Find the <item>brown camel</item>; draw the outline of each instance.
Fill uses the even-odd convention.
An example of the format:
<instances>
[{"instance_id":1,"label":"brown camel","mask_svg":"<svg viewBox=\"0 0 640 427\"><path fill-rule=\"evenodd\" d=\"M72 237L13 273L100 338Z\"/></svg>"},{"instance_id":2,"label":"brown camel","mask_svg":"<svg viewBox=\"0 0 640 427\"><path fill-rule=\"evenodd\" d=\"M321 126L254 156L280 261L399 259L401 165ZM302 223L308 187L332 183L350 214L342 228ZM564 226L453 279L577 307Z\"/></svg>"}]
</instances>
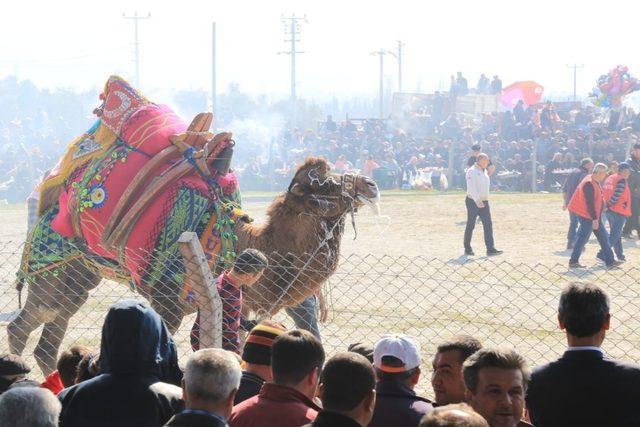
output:
<instances>
[{"instance_id":1,"label":"brown camel","mask_svg":"<svg viewBox=\"0 0 640 427\"><path fill-rule=\"evenodd\" d=\"M295 305L315 293L337 268L341 239L343 234L346 216L366 203L376 203L379 194L375 182L366 176L350 174L337 174L330 171L327 162L318 158L309 158L297 171L287 191L277 197L268 209L268 218L264 223L256 225L238 221L233 228L238 238L237 252L248 248L258 248L269 256L271 266L260 281L245 291L245 305L260 316L274 314L284 307ZM89 292L99 284L102 278L88 265L85 259L78 258L71 261L55 275L39 275L29 279L28 296L20 314L7 326L11 353L21 354L31 333L44 323L44 328L34 351L34 356L43 373L47 375L55 369L58 350L66 332L69 320L87 300ZM148 292L138 289L150 301L152 306L163 318L172 333L177 330L185 316L194 312L195 307L185 303L181 295L182 284L169 281L156 286Z\"/></svg>"}]
</instances>

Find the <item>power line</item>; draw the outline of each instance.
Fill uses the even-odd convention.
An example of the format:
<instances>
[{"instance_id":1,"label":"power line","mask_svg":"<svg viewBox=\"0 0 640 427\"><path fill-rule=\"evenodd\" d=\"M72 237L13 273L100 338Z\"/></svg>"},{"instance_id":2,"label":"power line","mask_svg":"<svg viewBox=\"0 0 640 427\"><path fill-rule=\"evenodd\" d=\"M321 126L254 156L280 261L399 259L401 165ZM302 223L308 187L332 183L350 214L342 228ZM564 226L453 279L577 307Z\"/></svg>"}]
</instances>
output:
<instances>
[{"instance_id":1,"label":"power line","mask_svg":"<svg viewBox=\"0 0 640 427\"><path fill-rule=\"evenodd\" d=\"M370 55L375 56L379 56L379 113L380 119L384 119L384 55L391 55L397 58L396 53L388 50L380 49L379 51L371 52Z\"/></svg>"},{"instance_id":2,"label":"power line","mask_svg":"<svg viewBox=\"0 0 640 427\"><path fill-rule=\"evenodd\" d=\"M582 68L584 68L584 64L579 65L574 63L573 65L567 65L568 68L573 68L573 101L575 102L577 99L577 69Z\"/></svg>"},{"instance_id":3,"label":"power line","mask_svg":"<svg viewBox=\"0 0 640 427\"><path fill-rule=\"evenodd\" d=\"M396 55L397 53L398 69L398 92L402 92L402 53L403 55L402 49L404 45L403 41L398 40L397 43L397 50Z\"/></svg>"},{"instance_id":4,"label":"power line","mask_svg":"<svg viewBox=\"0 0 640 427\"><path fill-rule=\"evenodd\" d=\"M300 41L301 28L302 28L301 22L308 23L306 16L305 14L302 18L294 16L295 14L290 17L281 16L281 20L284 25L284 34L290 38L285 40L285 42L290 43L290 50L278 52L278 54L286 54L291 56L291 86L290 91L291 113L291 124L292 128L295 127L297 119L297 110L296 105L297 101L296 86L296 55L299 54L304 53L304 51L297 51L296 47L296 43Z\"/></svg>"},{"instance_id":5,"label":"power line","mask_svg":"<svg viewBox=\"0 0 640 427\"><path fill-rule=\"evenodd\" d=\"M138 21L148 19L152 16L148 12L146 16L139 16L136 11L133 16L127 16L123 13L122 18L133 20L134 24L134 51L135 73L135 84L137 89L140 89L140 75L139 52L138 24Z\"/></svg>"}]
</instances>

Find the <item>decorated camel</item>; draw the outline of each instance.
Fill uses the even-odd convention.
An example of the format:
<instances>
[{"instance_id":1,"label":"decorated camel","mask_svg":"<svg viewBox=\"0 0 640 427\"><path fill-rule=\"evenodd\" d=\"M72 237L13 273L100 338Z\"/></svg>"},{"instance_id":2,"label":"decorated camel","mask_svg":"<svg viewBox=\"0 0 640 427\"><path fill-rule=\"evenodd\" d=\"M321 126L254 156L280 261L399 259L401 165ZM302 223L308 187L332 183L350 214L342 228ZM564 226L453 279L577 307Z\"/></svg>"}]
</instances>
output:
<instances>
[{"instance_id":1,"label":"decorated camel","mask_svg":"<svg viewBox=\"0 0 640 427\"><path fill-rule=\"evenodd\" d=\"M185 316L197 310L197 300L184 275L185 267L178 248L178 239L184 231L196 231L214 274L228 267L236 252L255 247L269 256L271 266L259 282L245 290L245 307L262 315L271 315L316 293L337 267L346 216L365 204L377 202L378 190L374 181L362 175L333 173L324 159L310 157L297 170L286 192L276 197L268 209L266 222L256 225L240 210L237 180L230 167L234 143L230 133L213 134L208 131L213 117L208 113L199 114L188 126L167 107L150 102L121 78L113 76L108 81L101 96L102 105L94 111L99 118L91 129L71 143L65 155L40 187L40 220L29 235L17 281L18 290L27 285L27 298L18 315L7 327L11 353L22 354L31 332L45 324L33 355L44 374L54 371L57 354L71 318L88 299L89 293L104 278L127 284L148 299L173 333L177 330Z\"/></svg>"}]
</instances>

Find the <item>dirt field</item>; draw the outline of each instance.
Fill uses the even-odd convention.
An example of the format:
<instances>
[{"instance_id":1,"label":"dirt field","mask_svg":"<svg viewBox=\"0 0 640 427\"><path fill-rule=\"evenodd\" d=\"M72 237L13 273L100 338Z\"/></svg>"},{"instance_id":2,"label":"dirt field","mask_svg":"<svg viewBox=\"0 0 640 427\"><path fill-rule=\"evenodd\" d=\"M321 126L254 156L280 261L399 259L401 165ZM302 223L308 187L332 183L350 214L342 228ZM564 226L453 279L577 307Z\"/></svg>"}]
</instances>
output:
<instances>
[{"instance_id":1,"label":"dirt field","mask_svg":"<svg viewBox=\"0 0 640 427\"><path fill-rule=\"evenodd\" d=\"M636 267L640 252L635 241L625 241L628 262L618 271L606 271L595 261L596 245L591 241L581 261L590 268L578 274L567 270L568 252L564 251L568 215L560 209L560 196L556 194L494 194L491 200L496 246L506 252L498 258L487 259L483 256L482 227L478 224L474 237L474 246L477 256L470 260L462 255L462 238L465 220L464 195L403 192L383 193L380 217L364 208L356 218L358 239L354 241L354 230L348 224L343 241L343 262L326 287L330 308L329 320L322 328L324 342L329 354L345 349L352 342L373 342L386 332L404 332L417 337L422 347L425 374L419 387L427 396L431 395L428 380L431 359L438 343L456 334L467 333L479 337L485 344L513 346L526 355L532 365L553 359L563 350L563 337L553 321L561 284L577 279L595 281L607 288L612 299L613 327L604 349L613 357L640 360L640 334L638 282L640 273ZM17 295L11 284L19 262L19 246L24 238L26 226L26 211L20 207L0 207L0 312L7 313L17 309ZM93 294L86 306L73 318L63 346L78 341L98 348L100 328L105 311L116 299L134 296L125 286L104 282ZM243 206L257 221L261 220L271 195L248 195ZM187 318L176 337L184 355L188 352L188 333L192 319ZM0 353L7 350L5 326L0 326ZM26 350L28 355L37 341L33 335ZM291 323L284 315L278 315L283 321Z\"/></svg>"}]
</instances>

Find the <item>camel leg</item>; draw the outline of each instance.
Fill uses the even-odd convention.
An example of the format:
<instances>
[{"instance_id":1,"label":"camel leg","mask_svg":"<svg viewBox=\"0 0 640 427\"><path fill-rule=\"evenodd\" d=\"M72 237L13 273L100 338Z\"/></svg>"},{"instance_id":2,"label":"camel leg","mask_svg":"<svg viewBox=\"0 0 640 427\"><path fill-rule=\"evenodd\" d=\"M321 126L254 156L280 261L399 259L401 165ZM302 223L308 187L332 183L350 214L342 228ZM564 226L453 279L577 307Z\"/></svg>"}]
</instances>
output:
<instances>
[{"instance_id":1,"label":"camel leg","mask_svg":"<svg viewBox=\"0 0 640 427\"><path fill-rule=\"evenodd\" d=\"M45 323L42 335L34 351L34 356L45 375L55 370L55 360L57 356L58 348L64 336L69 318L77 312L88 296L88 291L99 284L101 278L94 274L80 261L72 261L57 275L51 274L35 276L29 284L27 299L23 308L19 314L7 327L9 344L11 352L17 354L22 354L30 334L41 325Z\"/></svg>"},{"instance_id":2,"label":"camel leg","mask_svg":"<svg viewBox=\"0 0 640 427\"><path fill-rule=\"evenodd\" d=\"M150 299L152 308L161 316L170 332L173 336L176 333L185 315L185 309L180 301L180 296L171 291L165 286L155 289Z\"/></svg>"},{"instance_id":3,"label":"camel leg","mask_svg":"<svg viewBox=\"0 0 640 427\"><path fill-rule=\"evenodd\" d=\"M58 309L56 317L52 321L45 323L40 339L34 350L34 358L45 376L48 375L56 369L58 351L67 330L70 318L77 313L87 300L89 296L88 289L77 294L63 297L64 302L61 308Z\"/></svg>"},{"instance_id":4,"label":"camel leg","mask_svg":"<svg viewBox=\"0 0 640 427\"><path fill-rule=\"evenodd\" d=\"M29 292L27 299L19 314L8 324L7 328L8 340L10 352L17 355L21 355L25 347L30 334L44 322L39 309L39 302L35 292Z\"/></svg>"}]
</instances>

